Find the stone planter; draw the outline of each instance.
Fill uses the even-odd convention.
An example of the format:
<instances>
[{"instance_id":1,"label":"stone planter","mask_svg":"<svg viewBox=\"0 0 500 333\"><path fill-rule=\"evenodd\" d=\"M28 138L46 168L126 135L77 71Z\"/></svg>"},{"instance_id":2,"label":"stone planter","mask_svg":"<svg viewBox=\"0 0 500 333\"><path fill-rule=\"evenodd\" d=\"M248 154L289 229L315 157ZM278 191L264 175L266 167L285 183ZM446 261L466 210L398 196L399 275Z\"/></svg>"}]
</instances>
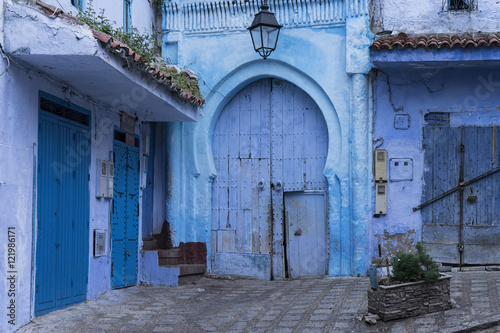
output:
<instances>
[{"instance_id":1,"label":"stone planter","mask_svg":"<svg viewBox=\"0 0 500 333\"><path fill-rule=\"evenodd\" d=\"M431 283L423 281L407 283L389 286L379 285L377 290L368 289L368 311L379 316L385 321L416 316L433 312L448 310L454 307L454 303L450 297L450 284L451 276L442 274L436 283Z\"/></svg>"}]
</instances>

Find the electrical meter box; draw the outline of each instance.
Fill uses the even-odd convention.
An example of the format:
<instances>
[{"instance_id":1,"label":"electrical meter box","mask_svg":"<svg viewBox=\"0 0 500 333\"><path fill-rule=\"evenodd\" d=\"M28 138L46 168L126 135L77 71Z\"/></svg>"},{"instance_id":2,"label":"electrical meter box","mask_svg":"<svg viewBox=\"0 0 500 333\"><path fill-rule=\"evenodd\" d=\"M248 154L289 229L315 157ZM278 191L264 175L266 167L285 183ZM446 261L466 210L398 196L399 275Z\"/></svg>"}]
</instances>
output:
<instances>
[{"instance_id":1,"label":"electrical meter box","mask_svg":"<svg viewBox=\"0 0 500 333\"><path fill-rule=\"evenodd\" d=\"M374 167L375 181L387 181L387 150L385 149L376 149L374 152Z\"/></svg>"},{"instance_id":2,"label":"electrical meter box","mask_svg":"<svg viewBox=\"0 0 500 333\"><path fill-rule=\"evenodd\" d=\"M386 214L387 214L387 183L376 183L375 209L375 214L379 215Z\"/></svg>"},{"instance_id":3,"label":"electrical meter box","mask_svg":"<svg viewBox=\"0 0 500 333\"><path fill-rule=\"evenodd\" d=\"M114 163L110 161L108 163L108 183L107 196L108 198L112 198L113 196L113 192L114 174Z\"/></svg>"},{"instance_id":4,"label":"electrical meter box","mask_svg":"<svg viewBox=\"0 0 500 333\"><path fill-rule=\"evenodd\" d=\"M97 172L96 181L96 198L113 198L113 190L114 168L114 162L98 159L97 158L96 165Z\"/></svg>"},{"instance_id":5,"label":"electrical meter box","mask_svg":"<svg viewBox=\"0 0 500 333\"><path fill-rule=\"evenodd\" d=\"M106 230L102 230L94 229L94 257L106 256Z\"/></svg>"}]
</instances>

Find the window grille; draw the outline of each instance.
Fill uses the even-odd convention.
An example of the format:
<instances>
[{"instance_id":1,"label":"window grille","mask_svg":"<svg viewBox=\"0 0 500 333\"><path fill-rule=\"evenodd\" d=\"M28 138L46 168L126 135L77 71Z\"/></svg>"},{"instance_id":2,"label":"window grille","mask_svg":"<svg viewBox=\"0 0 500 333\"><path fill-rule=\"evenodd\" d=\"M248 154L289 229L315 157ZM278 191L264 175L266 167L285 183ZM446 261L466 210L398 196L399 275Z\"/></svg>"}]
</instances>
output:
<instances>
[{"instance_id":1,"label":"window grille","mask_svg":"<svg viewBox=\"0 0 500 333\"><path fill-rule=\"evenodd\" d=\"M87 115L70 108L41 97L40 100L40 109L44 111L61 117L75 122L85 126L89 126L89 115Z\"/></svg>"},{"instance_id":2,"label":"window grille","mask_svg":"<svg viewBox=\"0 0 500 333\"><path fill-rule=\"evenodd\" d=\"M450 114L446 112L431 112L424 115L424 121L430 126L445 126L450 125Z\"/></svg>"},{"instance_id":3,"label":"window grille","mask_svg":"<svg viewBox=\"0 0 500 333\"><path fill-rule=\"evenodd\" d=\"M446 11L472 11L477 10L477 0L443 0L443 10Z\"/></svg>"}]
</instances>

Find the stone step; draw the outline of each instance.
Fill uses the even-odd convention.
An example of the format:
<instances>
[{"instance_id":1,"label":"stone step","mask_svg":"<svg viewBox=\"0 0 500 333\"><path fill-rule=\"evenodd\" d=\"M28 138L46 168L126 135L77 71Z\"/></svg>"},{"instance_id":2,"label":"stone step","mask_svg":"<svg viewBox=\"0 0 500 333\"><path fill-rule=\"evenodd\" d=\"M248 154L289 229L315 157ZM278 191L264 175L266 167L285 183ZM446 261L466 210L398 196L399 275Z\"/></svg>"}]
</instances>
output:
<instances>
[{"instance_id":1,"label":"stone step","mask_svg":"<svg viewBox=\"0 0 500 333\"><path fill-rule=\"evenodd\" d=\"M179 265L179 258L177 257L170 257L172 258L167 257L165 258L159 258L158 261L159 266L175 266Z\"/></svg>"},{"instance_id":2,"label":"stone step","mask_svg":"<svg viewBox=\"0 0 500 333\"><path fill-rule=\"evenodd\" d=\"M154 239L146 239L148 240L143 240L143 250L145 251L154 250L158 248L158 245L156 240Z\"/></svg>"},{"instance_id":3,"label":"stone step","mask_svg":"<svg viewBox=\"0 0 500 333\"><path fill-rule=\"evenodd\" d=\"M179 270L179 276L193 275L200 274L204 274L206 271L206 265L198 264L181 264L169 265L167 264L163 265L161 264L158 266L163 267L177 267Z\"/></svg>"},{"instance_id":4,"label":"stone step","mask_svg":"<svg viewBox=\"0 0 500 333\"><path fill-rule=\"evenodd\" d=\"M178 276L178 285L187 285L195 283L198 280L204 276L204 274L194 274L190 275Z\"/></svg>"},{"instance_id":5,"label":"stone step","mask_svg":"<svg viewBox=\"0 0 500 333\"><path fill-rule=\"evenodd\" d=\"M206 266L201 264L181 264L183 265L178 265L180 270L179 275L180 276L188 275L203 274L206 272Z\"/></svg>"},{"instance_id":6,"label":"stone step","mask_svg":"<svg viewBox=\"0 0 500 333\"><path fill-rule=\"evenodd\" d=\"M180 257L178 248L172 248L174 249L163 250L161 249L157 250L159 259L160 258L178 258Z\"/></svg>"}]
</instances>

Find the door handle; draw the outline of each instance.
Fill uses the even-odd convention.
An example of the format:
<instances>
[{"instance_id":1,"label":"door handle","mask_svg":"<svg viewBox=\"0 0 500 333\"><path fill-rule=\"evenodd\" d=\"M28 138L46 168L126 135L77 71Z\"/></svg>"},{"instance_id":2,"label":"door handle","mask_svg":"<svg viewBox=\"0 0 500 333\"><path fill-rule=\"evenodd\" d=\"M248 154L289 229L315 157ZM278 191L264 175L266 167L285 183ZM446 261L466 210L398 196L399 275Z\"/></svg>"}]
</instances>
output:
<instances>
[{"instance_id":1,"label":"door handle","mask_svg":"<svg viewBox=\"0 0 500 333\"><path fill-rule=\"evenodd\" d=\"M263 189L264 187L264 180L262 177L257 184L257 186L259 189Z\"/></svg>"},{"instance_id":2,"label":"door handle","mask_svg":"<svg viewBox=\"0 0 500 333\"><path fill-rule=\"evenodd\" d=\"M296 236L300 236L302 233L301 229L299 229L295 231L294 234Z\"/></svg>"},{"instance_id":3,"label":"door handle","mask_svg":"<svg viewBox=\"0 0 500 333\"><path fill-rule=\"evenodd\" d=\"M276 183L275 188L277 191L281 191L283 187L283 185L281 181L282 180L278 180Z\"/></svg>"},{"instance_id":4,"label":"door handle","mask_svg":"<svg viewBox=\"0 0 500 333\"><path fill-rule=\"evenodd\" d=\"M130 258L131 254L128 252L130 251L125 251L126 255L128 255Z\"/></svg>"}]
</instances>

